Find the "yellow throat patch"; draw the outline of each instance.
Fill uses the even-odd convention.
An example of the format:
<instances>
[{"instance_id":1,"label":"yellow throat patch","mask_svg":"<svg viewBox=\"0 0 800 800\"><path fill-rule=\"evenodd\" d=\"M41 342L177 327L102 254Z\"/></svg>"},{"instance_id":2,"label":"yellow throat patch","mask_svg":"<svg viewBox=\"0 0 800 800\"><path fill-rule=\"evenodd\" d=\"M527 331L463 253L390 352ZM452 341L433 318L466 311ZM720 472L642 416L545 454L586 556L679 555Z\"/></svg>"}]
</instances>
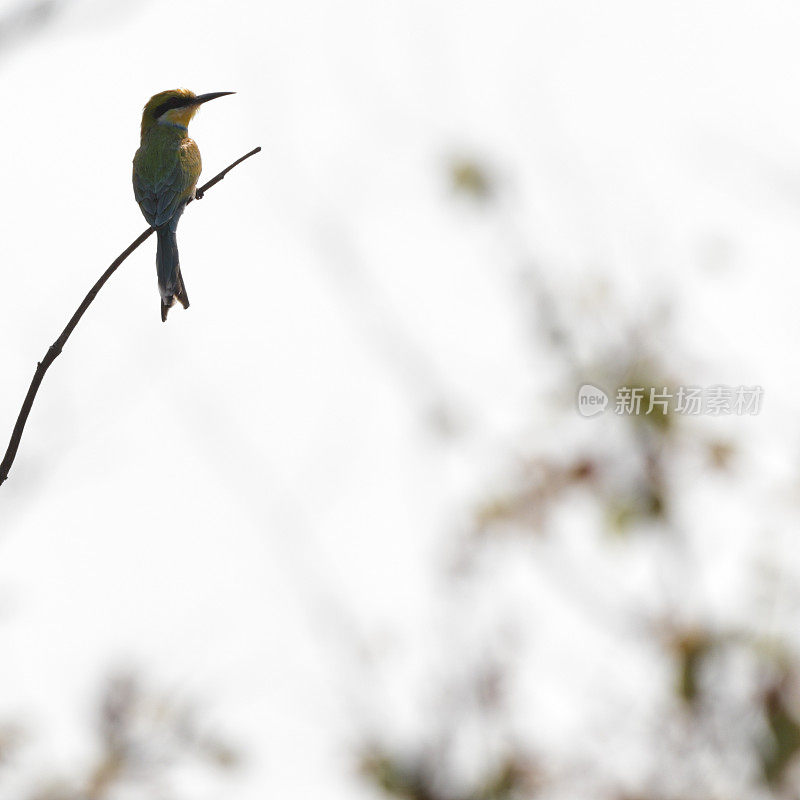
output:
<instances>
[{"instance_id":1,"label":"yellow throat patch","mask_svg":"<svg viewBox=\"0 0 800 800\"><path fill-rule=\"evenodd\" d=\"M160 117L160 121L166 122L173 125L178 125L186 128L197 111L197 107L189 106L170 110L166 112Z\"/></svg>"}]
</instances>

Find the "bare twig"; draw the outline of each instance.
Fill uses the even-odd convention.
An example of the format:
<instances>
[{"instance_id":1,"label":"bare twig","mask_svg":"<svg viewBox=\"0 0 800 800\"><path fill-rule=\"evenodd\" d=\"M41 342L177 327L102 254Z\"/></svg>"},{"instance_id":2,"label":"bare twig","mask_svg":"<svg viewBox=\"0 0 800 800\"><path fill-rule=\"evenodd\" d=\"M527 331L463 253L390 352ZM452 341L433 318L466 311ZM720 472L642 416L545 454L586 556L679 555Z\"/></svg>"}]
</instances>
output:
<instances>
[{"instance_id":1,"label":"bare twig","mask_svg":"<svg viewBox=\"0 0 800 800\"><path fill-rule=\"evenodd\" d=\"M4 484L16 456L25 425L37 393L46 372L50 366L61 353L64 346L83 315L94 300L101 288L124 261L156 230L151 226L141 234L115 259L90 290L56 341L51 345L42 361L38 364L18 417L5 455L0 465L0 485ZM237 165L260 151L262 147L257 147L228 166L197 190L197 196L202 197L205 192L218 183Z\"/></svg>"}]
</instances>

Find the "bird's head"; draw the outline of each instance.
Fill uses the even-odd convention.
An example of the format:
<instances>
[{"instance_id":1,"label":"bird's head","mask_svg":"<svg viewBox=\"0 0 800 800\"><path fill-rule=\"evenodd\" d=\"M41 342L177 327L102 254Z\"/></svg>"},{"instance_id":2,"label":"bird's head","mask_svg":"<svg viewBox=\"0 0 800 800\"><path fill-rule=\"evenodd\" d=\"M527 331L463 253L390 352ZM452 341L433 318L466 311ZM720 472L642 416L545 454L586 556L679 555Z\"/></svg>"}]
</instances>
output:
<instances>
[{"instance_id":1,"label":"bird's head","mask_svg":"<svg viewBox=\"0 0 800 800\"><path fill-rule=\"evenodd\" d=\"M196 95L188 89L177 89L161 92L155 95L148 101L143 110L141 129L142 136L155 125L164 124L186 128L194 115L202 104L211 100L235 93L233 92L218 92Z\"/></svg>"}]
</instances>

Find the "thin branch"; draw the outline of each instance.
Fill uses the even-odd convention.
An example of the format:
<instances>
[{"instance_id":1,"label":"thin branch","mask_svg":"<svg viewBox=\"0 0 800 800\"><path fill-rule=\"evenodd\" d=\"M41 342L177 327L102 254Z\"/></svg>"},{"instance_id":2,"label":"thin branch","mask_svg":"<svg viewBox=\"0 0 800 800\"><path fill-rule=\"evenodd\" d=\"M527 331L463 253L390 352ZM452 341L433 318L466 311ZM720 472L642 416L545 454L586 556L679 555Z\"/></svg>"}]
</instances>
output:
<instances>
[{"instance_id":1,"label":"thin branch","mask_svg":"<svg viewBox=\"0 0 800 800\"><path fill-rule=\"evenodd\" d=\"M94 300L101 288L124 261L147 239L155 232L156 228L150 227L137 237L114 261L106 270L90 290L56 341L51 345L42 361L38 364L18 417L5 455L0 465L0 486L4 483L14 462L27 419L44 376L50 366L61 353L64 346L83 315ZM235 167L260 151L262 147L257 147L228 166L197 190L198 198L223 179Z\"/></svg>"}]
</instances>

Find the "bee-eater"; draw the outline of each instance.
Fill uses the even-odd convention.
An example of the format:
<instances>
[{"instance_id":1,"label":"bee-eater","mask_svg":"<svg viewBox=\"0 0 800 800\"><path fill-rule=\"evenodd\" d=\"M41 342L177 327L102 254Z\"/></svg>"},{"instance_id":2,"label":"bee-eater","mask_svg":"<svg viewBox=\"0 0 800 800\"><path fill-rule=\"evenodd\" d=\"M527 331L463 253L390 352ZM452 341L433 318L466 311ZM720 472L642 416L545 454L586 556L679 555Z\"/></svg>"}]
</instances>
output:
<instances>
[{"instance_id":1,"label":"bee-eater","mask_svg":"<svg viewBox=\"0 0 800 800\"><path fill-rule=\"evenodd\" d=\"M157 250L156 259L162 321L166 321L169 309L176 299L187 309L189 302L180 268L176 234L177 225L188 201L195 197L196 186L202 169L200 152L196 144L188 135L188 124L203 103L234 92L219 92L197 95L186 89L163 91L153 96L144 107L141 125L141 144L133 159L133 185L135 197L146 220L157 232Z\"/></svg>"}]
</instances>

